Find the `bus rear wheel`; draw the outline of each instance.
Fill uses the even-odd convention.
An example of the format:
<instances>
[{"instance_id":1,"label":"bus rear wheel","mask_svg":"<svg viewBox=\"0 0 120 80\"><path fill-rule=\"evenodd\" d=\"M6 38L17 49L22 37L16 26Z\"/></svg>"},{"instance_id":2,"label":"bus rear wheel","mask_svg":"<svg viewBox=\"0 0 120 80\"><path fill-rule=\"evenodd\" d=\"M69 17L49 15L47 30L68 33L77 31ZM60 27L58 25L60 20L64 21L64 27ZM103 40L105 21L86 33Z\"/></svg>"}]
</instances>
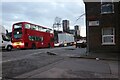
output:
<instances>
[{"instance_id":1,"label":"bus rear wheel","mask_svg":"<svg viewBox=\"0 0 120 80\"><path fill-rule=\"evenodd\" d=\"M52 48L53 47L49 44L48 43L48 48Z\"/></svg>"},{"instance_id":2,"label":"bus rear wheel","mask_svg":"<svg viewBox=\"0 0 120 80\"><path fill-rule=\"evenodd\" d=\"M34 44L32 44L32 49L36 49L36 45Z\"/></svg>"}]
</instances>

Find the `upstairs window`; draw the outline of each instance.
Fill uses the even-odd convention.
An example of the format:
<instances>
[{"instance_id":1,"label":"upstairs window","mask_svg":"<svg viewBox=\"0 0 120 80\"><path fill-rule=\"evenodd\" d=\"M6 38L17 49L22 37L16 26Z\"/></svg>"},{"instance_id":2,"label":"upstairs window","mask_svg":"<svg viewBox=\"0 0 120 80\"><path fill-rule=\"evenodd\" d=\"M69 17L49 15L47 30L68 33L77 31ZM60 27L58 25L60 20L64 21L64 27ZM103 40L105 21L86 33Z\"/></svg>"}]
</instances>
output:
<instances>
[{"instance_id":1,"label":"upstairs window","mask_svg":"<svg viewBox=\"0 0 120 80\"><path fill-rule=\"evenodd\" d=\"M101 0L101 14L103 14L114 13L114 5L112 0L108 0L108 1Z\"/></svg>"}]
</instances>

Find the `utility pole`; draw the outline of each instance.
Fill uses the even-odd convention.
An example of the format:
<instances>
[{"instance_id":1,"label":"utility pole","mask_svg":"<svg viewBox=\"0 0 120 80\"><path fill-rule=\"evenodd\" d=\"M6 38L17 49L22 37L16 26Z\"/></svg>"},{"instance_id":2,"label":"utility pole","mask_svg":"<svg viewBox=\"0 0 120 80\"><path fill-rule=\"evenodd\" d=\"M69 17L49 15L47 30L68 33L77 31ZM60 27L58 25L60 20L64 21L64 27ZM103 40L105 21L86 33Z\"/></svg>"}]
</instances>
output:
<instances>
[{"instance_id":1,"label":"utility pole","mask_svg":"<svg viewBox=\"0 0 120 80\"><path fill-rule=\"evenodd\" d=\"M75 22L74 25L75 25L78 20L86 14L84 13L79 16L78 17ZM76 29L75 32L75 41L77 45L77 39L78 37ZM76 26L77 26L77 25L76 24ZM79 27L79 26L78 25L78 27ZM77 46L76 45L76 47L77 47Z\"/></svg>"},{"instance_id":2,"label":"utility pole","mask_svg":"<svg viewBox=\"0 0 120 80\"><path fill-rule=\"evenodd\" d=\"M80 15L76 20L74 24L82 17L86 14L84 13Z\"/></svg>"},{"instance_id":3,"label":"utility pole","mask_svg":"<svg viewBox=\"0 0 120 80\"><path fill-rule=\"evenodd\" d=\"M82 17L86 14L84 13L80 15L76 20L74 24ZM77 41L77 35L78 37L77 33L77 30L75 30L75 36ZM80 28L79 27L77 24L76 27ZM76 26L74 26L74 27L75 27ZM79 30L79 29L78 28L78 30Z\"/></svg>"}]
</instances>

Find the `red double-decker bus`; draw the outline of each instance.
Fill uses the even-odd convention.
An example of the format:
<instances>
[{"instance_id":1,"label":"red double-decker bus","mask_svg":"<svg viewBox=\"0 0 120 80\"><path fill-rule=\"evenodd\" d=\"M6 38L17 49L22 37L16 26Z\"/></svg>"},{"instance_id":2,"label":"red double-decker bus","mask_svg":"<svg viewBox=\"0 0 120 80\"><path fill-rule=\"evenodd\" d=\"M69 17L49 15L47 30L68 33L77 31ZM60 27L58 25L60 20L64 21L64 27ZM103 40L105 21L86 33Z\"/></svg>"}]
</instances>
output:
<instances>
[{"instance_id":1,"label":"red double-decker bus","mask_svg":"<svg viewBox=\"0 0 120 80\"><path fill-rule=\"evenodd\" d=\"M20 22L13 24L12 33L12 42L13 48L21 48L19 49L28 48L37 48L50 47L54 47L54 37L52 29L44 27L34 24L27 22Z\"/></svg>"}]
</instances>

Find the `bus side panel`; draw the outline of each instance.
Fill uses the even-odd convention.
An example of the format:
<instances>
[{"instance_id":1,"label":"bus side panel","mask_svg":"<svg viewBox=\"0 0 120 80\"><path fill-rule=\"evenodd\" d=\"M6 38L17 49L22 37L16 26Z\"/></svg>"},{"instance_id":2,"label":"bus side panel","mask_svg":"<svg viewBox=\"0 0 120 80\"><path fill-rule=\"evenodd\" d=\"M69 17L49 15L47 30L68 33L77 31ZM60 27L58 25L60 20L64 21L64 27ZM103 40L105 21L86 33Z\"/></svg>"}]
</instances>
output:
<instances>
[{"instance_id":1,"label":"bus side panel","mask_svg":"<svg viewBox=\"0 0 120 80\"><path fill-rule=\"evenodd\" d=\"M54 47L54 35L52 34L50 34L51 38L50 36L50 41L51 47Z\"/></svg>"},{"instance_id":2,"label":"bus side panel","mask_svg":"<svg viewBox=\"0 0 120 80\"><path fill-rule=\"evenodd\" d=\"M27 34L26 35L25 33L26 37L25 41L28 42L29 46L28 44L28 47L31 48L33 43L34 44L36 45L36 48L41 48L45 47L44 44L44 42L40 41L31 41L29 40L29 36L32 36L43 37L44 33L42 32L40 32L32 30L27 30ZM43 45L42 46L42 44L43 44Z\"/></svg>"}]
</instances>

